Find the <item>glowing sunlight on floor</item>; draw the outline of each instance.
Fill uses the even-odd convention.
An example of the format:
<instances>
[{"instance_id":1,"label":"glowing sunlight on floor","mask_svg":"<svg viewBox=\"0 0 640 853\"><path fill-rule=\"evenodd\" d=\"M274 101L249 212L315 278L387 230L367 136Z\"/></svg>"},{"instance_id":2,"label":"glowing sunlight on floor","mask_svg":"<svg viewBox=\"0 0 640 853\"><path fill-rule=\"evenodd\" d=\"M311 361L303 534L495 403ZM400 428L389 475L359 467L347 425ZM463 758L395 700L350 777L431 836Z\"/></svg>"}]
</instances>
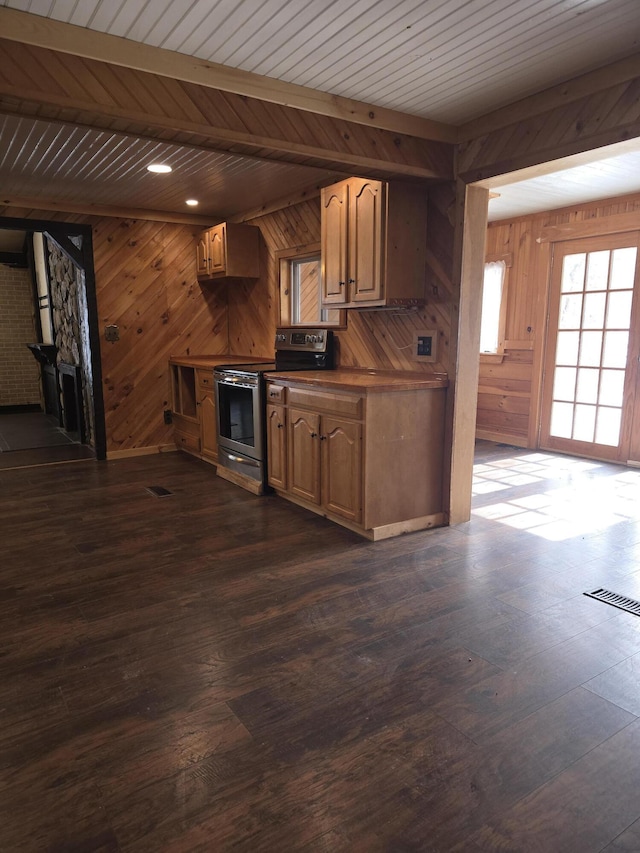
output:
<instances>
[{"instance_id":1,"label":"glowing sunlight on floor","mask_svg":"<svg viewBox=\"0 0 640 853\"><path fill-rule=\"evenodd\" d=\"M475 465L472 493L476 504L472 512L472 516L500 522L511 527L526 531L551 541L559 541L603 530L624 521L640 519L640 472L604 463L540 453L531 453L513 448L513 455L493 462L482 461ZM532 486L537 483L540 487L527 496L519 496L509 500L505 492L514 487ZM488 503L488 496L496 492L496 502Z\"/></svg>"}]
</instances>

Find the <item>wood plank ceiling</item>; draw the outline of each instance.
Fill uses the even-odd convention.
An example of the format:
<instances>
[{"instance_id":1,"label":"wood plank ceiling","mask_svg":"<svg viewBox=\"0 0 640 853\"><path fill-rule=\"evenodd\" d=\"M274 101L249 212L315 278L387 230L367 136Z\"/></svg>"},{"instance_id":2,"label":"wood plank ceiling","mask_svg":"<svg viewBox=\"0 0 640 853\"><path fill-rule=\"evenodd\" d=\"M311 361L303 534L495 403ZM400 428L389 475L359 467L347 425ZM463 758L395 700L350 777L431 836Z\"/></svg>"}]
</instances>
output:
<instances>
[{"instance_id":1,"label":"wood plank ceiling","mask_svg":"<svg viewBox=\"0 0 640 853\"><path fill-rule=\"evenodd\" d=\"M637 0L429 0L356 0L348 4L335 0L310 3L301 0L196 0L190 4L155 0L0 0L0 8L29 13L33 26L48 19L200 59L267 78L429 120L459 126L525 96L634 53L638 48L640 24ZM168 211L185 216L184 199L192 195L202 200L197 213L214 222L334 179L331 170L305 164L287 164L136 137L123 131L79 129L72 121L53 121L21 107L11 116L5 102L0 122L0 180L5 195L36 199L55 198L69 206L87 204ZM150 183L143 167L153 155L180 163L179 177Z\"/></svg>"}]
</instances>

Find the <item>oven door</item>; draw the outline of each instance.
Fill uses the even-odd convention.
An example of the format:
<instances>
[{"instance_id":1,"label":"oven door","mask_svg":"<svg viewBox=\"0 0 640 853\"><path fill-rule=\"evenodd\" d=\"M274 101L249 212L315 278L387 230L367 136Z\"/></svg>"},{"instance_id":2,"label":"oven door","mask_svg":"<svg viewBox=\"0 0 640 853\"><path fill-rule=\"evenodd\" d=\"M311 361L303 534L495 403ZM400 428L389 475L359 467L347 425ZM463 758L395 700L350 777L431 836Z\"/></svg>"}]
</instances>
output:
<instances>
[{"instance_id":1,"label":"oven door","mask_svg":"<svg viewBox=\"0 0 640 853\"><path fill-rule=\"evenodd\" d=\"M225 375L223 371L216 371L214 375L217 419L218 446L238 455L261 461L264 456L263 424L260 376L239 377Z\"/></svg>"}]
</instances>

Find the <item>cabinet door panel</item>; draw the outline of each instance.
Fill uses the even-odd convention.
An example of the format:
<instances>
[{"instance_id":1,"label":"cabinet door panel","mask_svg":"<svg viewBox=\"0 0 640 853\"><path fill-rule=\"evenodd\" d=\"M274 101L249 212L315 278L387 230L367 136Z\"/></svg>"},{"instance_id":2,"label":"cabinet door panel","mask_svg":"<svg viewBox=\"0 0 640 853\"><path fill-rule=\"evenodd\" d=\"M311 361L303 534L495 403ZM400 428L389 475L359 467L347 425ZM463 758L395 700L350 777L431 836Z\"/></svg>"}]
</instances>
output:
<instances>
[{"instance_id":1,"label":"cabinet door panel","mask_svg":"<svg viewBox=\"0 0 640 853\"><path fill-rule=\"evenodd\" d=\"M286 471L286 451L287 447L285 411L284 406L268 404L266 412L267 420L267 449L268 481L271 486L275 488L285 489L287 484Z\"/></svg>"},{"instance_id":2,"label":"cabinet door panel","mask_svg":"<svg viewBox=\"0 0 640 853\"><path fill-rule=\"evenodd\" d=\"M347 216L348 182L344 181L322 191L321 248L321 256L322 300L323 304L345 304L348 298L347 277Z\"/></svg>"},{"instance_id":3,"label":"cabinet door panel","mask_svg":"<svg viewBox=\"0 0 640 853\"><path fill-rule=\"evenodd\" d=\"M319 435L320 431L319 416L315 413L290 408L287 433L288 449L288 464L289 492L316 504L320 504L320 444Z\"/></svg>"},{"instance_id":4,"label":"cabinet door panel","mask_svg":"<svg viewBox=\"0 0 640 853\"><path fill-rule=\"evenodd\" d=\"M200 420L201 450L204 455L212 458L217 459L217 435L216 412L214 398L212 392L207 392L200 401L199 412Z\"/></svg>"},{"instance_id":5,"label":"cabinet door panel","mask_svg":"<svg viewBox=\"0 0 640 853\"><path fill-rule=\"evenodd\" d=\"M379 181L353 180L350 185L349 206L349 274L350 300L355 302L383 299L384 221L384 185Z\"/></svg>"},{"instance_id":6,"label":"cabinet door panel","mask_svg":"<svg viewBox=\"0 0 640 853\"><path fill-rule=\"evenodd\" d=\"M210 274L218 274L226 272L226 252L225 227L223 223L209 231L209 248L210 270Z\"/></svg>"},{"instance_id":7,"label":"cabinet door panel","mask_svg":"<svg viewBox=\"0 0 640 853\"><path fill-rule=\"evenodd\" d=\"M197 276L202 277L207 277L209 273L209 233L206 231L200 235L197 246Z\"/></svg>"},{"instance_id":8,"label":"cabinet door panel","mask_svg":"<svg viewBox=\"0 0 640 853\"><path fill-rule=\"evenodd\" d=\"M326 509L351 521L359 522L361 518L362 470L362 448L361 443L362 429L360 424L354 422L340 420L326 416L322 420L322 504Z\"/></svg>"}]
</instances>

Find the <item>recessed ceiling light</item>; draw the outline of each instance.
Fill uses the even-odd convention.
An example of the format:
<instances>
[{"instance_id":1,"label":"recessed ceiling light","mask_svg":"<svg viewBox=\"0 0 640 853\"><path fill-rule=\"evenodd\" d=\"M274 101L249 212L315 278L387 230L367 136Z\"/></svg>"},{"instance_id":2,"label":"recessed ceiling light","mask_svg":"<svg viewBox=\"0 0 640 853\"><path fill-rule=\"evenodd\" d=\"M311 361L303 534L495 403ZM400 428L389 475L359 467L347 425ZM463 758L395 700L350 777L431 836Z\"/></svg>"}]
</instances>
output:
<instances>
[{"instance_id":1,"label":"recessed ceiling light","mask_svg":"<svg viewBox=\"0 0 640 853\"><path fill-rule=\"evenodd\" d=\"M166 164L159 163L155 163L147 166L147 170L156 173L168 173L172 171L172 167Z\"/></svg>"},{"instance_id":2,"label":"recessed ceiling light","mask_svg":"<svg viewBox=\"0 0 640 853\"><path fill-rule=\"evenodd\" d=\"M197 206L199 202L195 199L187 199L185 203L189 206Z\"/></svg>"}]
</instances>

